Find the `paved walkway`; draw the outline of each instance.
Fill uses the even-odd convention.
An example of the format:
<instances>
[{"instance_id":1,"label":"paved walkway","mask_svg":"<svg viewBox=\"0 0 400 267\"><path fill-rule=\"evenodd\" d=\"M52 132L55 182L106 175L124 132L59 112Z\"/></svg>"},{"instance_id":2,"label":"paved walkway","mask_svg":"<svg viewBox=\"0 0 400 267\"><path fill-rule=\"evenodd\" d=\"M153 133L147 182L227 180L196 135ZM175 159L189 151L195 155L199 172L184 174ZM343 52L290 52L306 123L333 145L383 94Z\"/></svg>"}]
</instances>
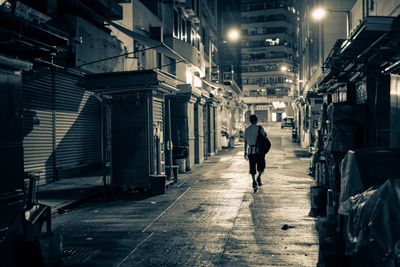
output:
<instances>
[{"instance_id":1,"label":"paved walkway","mask_svg":"<svg viewBox=\"0 0 400 267\"><path fill-rule=\"evenodd\" d=\"M267 158L267 171L263 178L264 185L259 192L253 194L247 164L243 157L243 148L238 146L234 150L222 152L206 161L189 174L181 175L178 183L167 190L166 194L149 198L113 196L89 203L73 211L56 217L54 223L56 231L64 236L64 246L68 252L64 257L64 266L297 266L316 266L318 255L318 242L314 219L307 216L310 208L308 192L313 181L306 173L309 162L307 154L296 145L291 143L291 131L287 129L281 130L277 124L267 128L272 144L272 149Z\"/></svg>"}]
</instances>

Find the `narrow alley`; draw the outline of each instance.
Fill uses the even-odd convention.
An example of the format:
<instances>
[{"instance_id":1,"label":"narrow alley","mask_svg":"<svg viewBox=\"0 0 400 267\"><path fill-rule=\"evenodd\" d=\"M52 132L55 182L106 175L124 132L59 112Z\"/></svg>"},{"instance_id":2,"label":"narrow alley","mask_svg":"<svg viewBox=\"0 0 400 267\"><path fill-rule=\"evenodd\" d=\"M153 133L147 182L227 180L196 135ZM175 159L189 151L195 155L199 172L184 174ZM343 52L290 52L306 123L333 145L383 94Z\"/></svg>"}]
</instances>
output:
<instances>
[{"instance_id":1,"label":"narrow alley","mask_svg":"<svg viewBox=\"0 0 400 267\"><path fill-rule=\"evenodd\" d=\"M272 148L267 157L267 170L263 177L263 186L259 192L253 193L247 162L243 157L243 145L239 142L234 149L222 151L194 169L188 174L180 175L178 183L168 188L166 194L149 197L134 195L114 195L94 200L69 212L56 216L53 221L55 232L63 235L64 248L63 266L316 266L318 255L318 240L315 228L315 220L307 215L310 209L309 189L313 181L306 173L310 161L307 153L291 142L291 131L273 124L266 127L267 131L272 142Z\"/></svg>"}]
</instances>

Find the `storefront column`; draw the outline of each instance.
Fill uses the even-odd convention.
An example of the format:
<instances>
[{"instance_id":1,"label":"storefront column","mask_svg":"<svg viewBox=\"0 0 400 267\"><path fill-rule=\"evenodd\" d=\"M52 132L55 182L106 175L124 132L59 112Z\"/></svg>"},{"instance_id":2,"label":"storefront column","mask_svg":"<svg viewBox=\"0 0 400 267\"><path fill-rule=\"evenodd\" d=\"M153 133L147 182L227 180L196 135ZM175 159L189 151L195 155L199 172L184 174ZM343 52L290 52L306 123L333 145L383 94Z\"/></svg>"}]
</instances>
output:
<instances>
[{"instance_id":1,"label":"storefront column","mask_svg":"<svg viewBox=\"0 0 400 267\"><path fill-rule=\"evenodd\" d=\"M206 103L206 102L205 98L199 97L196 103L194 103L194 131L195 143L195 147L194 152L195 150L194 162L195 164L199 164L203 162L204 160L205 147L204 134L205 136L204 129L204 114L203 110Z\"/></svg>"}]
</instances>

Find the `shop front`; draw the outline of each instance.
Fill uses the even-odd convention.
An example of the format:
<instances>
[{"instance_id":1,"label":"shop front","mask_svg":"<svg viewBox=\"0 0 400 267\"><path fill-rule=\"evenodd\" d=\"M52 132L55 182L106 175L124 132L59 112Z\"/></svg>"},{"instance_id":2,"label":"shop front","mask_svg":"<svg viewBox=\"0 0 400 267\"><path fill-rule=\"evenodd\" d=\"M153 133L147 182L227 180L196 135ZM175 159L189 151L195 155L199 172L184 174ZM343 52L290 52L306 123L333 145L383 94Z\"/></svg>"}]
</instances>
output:
<instances>
[{"instance_id":1,"label":"shop front","mask_svg":"<svg viewBox=\"0 0 400 267\"><path fill-rule=\"evenodd\" d=\"M132 188L157 190L158 186L153 182L157 179L159 183L165 184L166 176L166 157L170 157L170 137L167 133L171 133L170 125L166 122L170 115L165 112L166 96L177 92L175 79L164 72L151 70L136 71L92 74L86 77L85 82L86 88L103 98L105 102L110 108L111 116L110 138L111 144L112 184L123 187ZM172 160L168 158L168 163L172 165Z\"/></svg>"}]
</instances>

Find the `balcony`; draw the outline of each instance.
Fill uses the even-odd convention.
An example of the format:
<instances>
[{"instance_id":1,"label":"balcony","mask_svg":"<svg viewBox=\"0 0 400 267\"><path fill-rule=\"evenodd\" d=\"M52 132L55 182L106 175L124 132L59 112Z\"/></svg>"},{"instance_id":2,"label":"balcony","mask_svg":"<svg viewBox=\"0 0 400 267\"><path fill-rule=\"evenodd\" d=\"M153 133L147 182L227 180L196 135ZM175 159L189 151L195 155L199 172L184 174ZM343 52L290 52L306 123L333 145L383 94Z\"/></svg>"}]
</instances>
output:
<instances>
[{"instance_id":1,"label":"balcony","mask_svg":"<svg viewBox=\"0 0 400 267\"><path fill-rule=\"evenodd\" d=\"M273 70L258 70L246 69L242 69L241 74L242 72L243 78L260 77L258 76L267 77L274 77L281 76L286 77L289 79L294 80L296 77L296 73L294 72L284 72L279 69Z\"/></svg>"},{"instance_id":2,"label":"balcony","mask_svg":"<svg viewBox=\"0 0 400 267\"><path fill-rule=\"evenodd\" d=\"M241 50L242 53L251 52L257 52L262 51L268 53L280 53L295 54L296 49L289 47L281 45L277 45L275 46L260 46L246 47L242 47Z\"/></svg>"},{"instance_id":3,"label":"balcony","mask_svg":"<svg viewBox=\"0 0 400 267\"><path fill-rule=\"evenodd\" d=\"M296 26L293 24L285 20L279 20L275 21L270 21L272 22L266 21L259 21L243 22L241 26L241 29L244 30L246 29L251 30L255 28L256 27L265 26L269 27L266 29L279 28L283 28L295 30ZM276 34L276 32L272 32L270 33Z\"/></svg>"}]
</instances>

